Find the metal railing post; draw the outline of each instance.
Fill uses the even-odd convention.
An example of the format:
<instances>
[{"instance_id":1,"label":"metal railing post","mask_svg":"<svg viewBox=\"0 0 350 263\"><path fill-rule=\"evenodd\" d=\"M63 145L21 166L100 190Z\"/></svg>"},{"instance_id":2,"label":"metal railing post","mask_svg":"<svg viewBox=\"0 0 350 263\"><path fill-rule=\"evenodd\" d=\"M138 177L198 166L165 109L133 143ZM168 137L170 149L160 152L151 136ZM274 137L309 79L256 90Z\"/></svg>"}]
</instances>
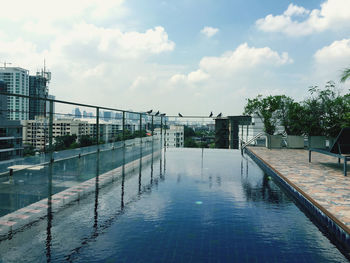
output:
<instances>
[{"instance_id":1,"label":"metal railing post","mask_svg":"<svg viewBox=\"0 0 350 263\"><path fill-rule=\"evenodd\" d=\"M53 111L54 105L52 100L50 100L49 104L49 144L50 162L52 163L54 161L53 154ZM45 137L45 134L44 135Z\"/></svg>"},{"instance_id":2,"label":"metal railing post","mask_svg":"<svg viewBox=\"0 0 350 263\"><path fill-rule=\"evenodd\" d=\"M249 125L247 125L246 130L246 143L248 140L248 135L249 129Z\"/></svg>"},{"instance_id":3,"label":"metal railing post","mask_svg":"<svg viewBox=\"0 0 350 263\"><path fill-rule=\"evenodd\" d=\"M166 121L165 119L165 123L164 134L164 147L166 150Z\"/></svg>"},{"instance_id":4,"label":"metal railing post","mask_svg":"<svg viewBox=\"0 0 350 263\"><path fill-rule=\"evenodd\" d=\"M152 138L153 140L154 130L154 116L152 115L151 129L151 132Z\"/></svg>"},{"instance_id":5,"label":"metal railing post","mask_svg":"<svg viewBox=\"0 0 350 263\"><path fill-rule=\"evenodd\" d=\"M99 151L99 139L100 135L99 122L99 107L96 107L96 135L97 151Z\"/></svg>"},{"instance_id":6,"label":"metal railing post","mask_svg":"<svg viewBox=\"0 0 350 263\"><path fill-rule=\"evenodd\" d=\"M140 132L139 136L142 142L142 133L141 135L142 127L142 113L140 113L140 122L139 126L140 124L139 130L139 134Z\"/></svg>"},{"instance_id":7,"label":"metal railing post","mask_svg":"<svg viewBox=\"0 0 350 263\"><path fill-rule=\"evenodd\" d=\"M162 131L163 133L163 118L161 115L161 121L160 130L161 138L160 136L161 144L162 146L163 141L162 140L163 136Z\"/></svg>"},{"instance_id":8,"label":"metal railing post","mask_svg":"<svg viewBox=\"0 0 350 263\"><path fill-rule=\"evenodd\" d=\"M125 111L123 111L122 114L122 136L124 143L125 146Z\"/></svg>"}]
</instances>

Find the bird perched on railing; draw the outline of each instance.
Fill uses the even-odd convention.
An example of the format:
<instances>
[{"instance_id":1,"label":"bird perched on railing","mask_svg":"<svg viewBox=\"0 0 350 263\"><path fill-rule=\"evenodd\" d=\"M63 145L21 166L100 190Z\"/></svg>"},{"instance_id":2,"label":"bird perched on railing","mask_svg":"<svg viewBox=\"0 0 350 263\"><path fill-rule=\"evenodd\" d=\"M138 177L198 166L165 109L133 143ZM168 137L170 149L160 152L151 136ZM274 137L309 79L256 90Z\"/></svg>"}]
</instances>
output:
<instances>
[{"instance_id":1,"label":"bird perched on railing","mask_svg":"<svg viewBox=\"0 0 350 263\"><path fill-rule=\"evenodd\" d=\"M161 117L163 117L167 114L165 113L160 114Z\"/></svg>"},{"instance_id":2,"label":"bird perched on railing","mask_svg":"<svg viewBox=\"0 0 350 263\"><path fill-rule=\"evenodd\" d=\"M146 112L147 114L151 114L153 110L152 109Z\"/></svg>"},{"instance_id":3,"label":"bird perched on railing","mask_svg":"<svg viewBox=\"0 0 350 263\"><path fill-rule=\"evenodd\" d=\"M213 112L211 112L209 116L210 117L214 116L213 115Z\"/></svg>"},{"instance_id":4,"label":"bird perched on railing","mask_svg":"<svg viewBox=\"0 0 350 263\"><path fill-rule=\"evenodd\" d=\"M184 116L180 113L178 113L179 117L183 117Z\"/></svg>"},{"instance_id":5,"label":"bird perched on railing","mask_svg":"<svg viewBox=\"0 0 350 263\"><path fill-rule=\"evenodd\" d=\"M158 116L159 114L159 109L155 114L155 116Z\"/></svg>"},{"instance_id":6,"label":"bird perched on railing","mask_svg":"<svg viewBox=\"0 0 350 263\"><path fill-rule=\"evenodd\" d=\"M218 118L222 117L222 113L221 112L217 115L217 119Z\"/></svg>"}]
</instances>

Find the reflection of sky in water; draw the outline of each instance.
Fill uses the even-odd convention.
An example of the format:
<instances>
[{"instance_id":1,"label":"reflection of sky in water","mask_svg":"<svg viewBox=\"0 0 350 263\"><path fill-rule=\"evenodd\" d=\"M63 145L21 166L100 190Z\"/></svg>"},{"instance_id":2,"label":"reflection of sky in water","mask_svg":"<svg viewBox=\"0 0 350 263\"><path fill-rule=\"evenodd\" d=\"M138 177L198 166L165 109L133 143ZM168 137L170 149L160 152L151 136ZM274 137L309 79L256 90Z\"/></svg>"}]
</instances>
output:
<instances>
[{"instance_id":1,"label":"reflection of sky in water","mask_svg":"<svg viewBox=\"0 0 350 263\"><path fill-rule=\"evenodd\" d=\"M348 262L335 247L274 183L250 159L242 158L238 151L216 150L204 150L203 157L200 149L166 149L166 172L160 176L160 168L165 162L164 156L160 162L159 155L153 162L143 163L141 173L137 168L125 177L125 181L120 180L100 190L98 197L98 209L95 211L95 195L91 195L73 206L54 215L52 234L53 240L50 252L56 261L69 260L76 262L100 261L115 262L208 262L273 262L280 258L285 262L328 262ZM6 259L10 257L19 258L27 252L18 245L27 242L33 251L30 255L38 254L40 259L45 258L44 246L46 225L42 223L0 245L0 255ZM14 252L9 252L8 247L17 247ZM28 260L37 259L32 255ZM31 235L25 235L31 231Z\"/></svg>"}]
</instances>

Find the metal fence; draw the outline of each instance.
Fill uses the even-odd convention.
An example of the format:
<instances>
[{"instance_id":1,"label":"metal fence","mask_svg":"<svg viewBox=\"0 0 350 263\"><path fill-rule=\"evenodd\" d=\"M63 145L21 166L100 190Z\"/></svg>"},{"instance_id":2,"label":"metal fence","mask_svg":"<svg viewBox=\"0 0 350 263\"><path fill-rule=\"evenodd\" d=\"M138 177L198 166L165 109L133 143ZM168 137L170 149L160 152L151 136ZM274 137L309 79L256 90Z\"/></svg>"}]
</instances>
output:
<instances>
[{"instance_id":1,"label":"metal fence","mask_svg":"<svg viewBox=\"0 0 350 263\"><path fill-rule=\"evenodd\" d=\"M0 92L0 153L11 152L21 158L8 158L11 160L0 160L0 174L13 172L20 169L20 165L27 166L51 163L60 160L84 155L131 145L146 143L152 140L163 140L163 131L167 126L167 118L163 113L140 112L66 101L4 92ZM34 110L29 108L29 101L41 101L41 108ZM34 120L20 120L15 116L36 116ZM19 98L27 100L27 111L18 102ZM23 156L23 151L31 148L33 156ZM70 145L64 145L63 136L69 141L69 135L71 141ZM154 136L155 129L159 130L158 135ZM19 135L18 129L22 130ZM11 129L15 131L10 133Z\"/></svg>"}]
</instances>

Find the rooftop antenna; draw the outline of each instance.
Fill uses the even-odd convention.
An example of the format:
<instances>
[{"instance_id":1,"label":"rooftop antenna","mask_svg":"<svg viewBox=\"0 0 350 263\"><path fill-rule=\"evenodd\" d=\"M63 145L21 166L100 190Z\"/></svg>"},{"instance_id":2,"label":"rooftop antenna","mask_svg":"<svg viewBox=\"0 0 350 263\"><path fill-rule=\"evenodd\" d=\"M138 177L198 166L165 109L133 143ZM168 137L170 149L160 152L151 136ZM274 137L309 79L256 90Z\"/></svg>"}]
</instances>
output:
<instances>
[{"instance_id":1,"label":"rooftop antenna","mask_svg":"<svg viewBox=\"0 0 350 263\"><path fill-rule=\"evenodd\" d=\"M6 62L0 62L1 63L5 66L4 67L5 69L7 64L8 65L13 64L9 62L4 61Z\"/></svg>"}]
</instances>

